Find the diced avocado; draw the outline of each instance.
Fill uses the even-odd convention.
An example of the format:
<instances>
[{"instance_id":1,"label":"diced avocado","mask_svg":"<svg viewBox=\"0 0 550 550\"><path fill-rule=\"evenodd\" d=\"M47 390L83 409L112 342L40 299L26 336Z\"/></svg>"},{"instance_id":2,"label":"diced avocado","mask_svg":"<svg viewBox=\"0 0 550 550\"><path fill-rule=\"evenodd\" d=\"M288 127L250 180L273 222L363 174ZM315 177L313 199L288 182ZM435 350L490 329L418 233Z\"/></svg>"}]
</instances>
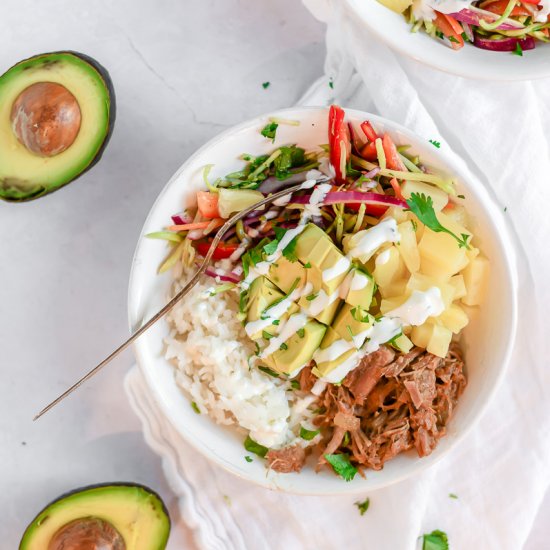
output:
<instances>
[{"instance_id":1,"label":"diced avocado","mask_svg":"<svg viewBox=\"0 0 550 550\"><path fill-rule=\"evenodd\" d=\"M323 287L322 274L318 268L312 265L309 269L306 269L306 287L309 289L307 294L302 295L298 302L299 306L309 313L308 314L324 324L330 325L342 301L337 297L329 304L329 297L335 294L329 295Z\"/></svg>"},{"instance_id":2,"label":"diced avocado","mask_svg":"<svg viewBox=\"0 0 550 550\"><path fill-rule=\"evenodd\" d=\"M339 334L329 326L319 348L313 357L316 363L316 367L312 371L319 377L325 376L355 354L357 350ZM330 352L325 351L330 348Z\"/></svg>"},{"instance_id":3,"label":"diced avocado","mask_svg":"<svg viewBox=\"0 0 550 550\"><path fill-rule=\"evenodd\" d=\"M345 299L346 302L352 306L359 306L365 309L369 309L372 302L372 298L375 290L375 285L373 277L365 270L358 268L354 268L353 273L348 293Z\"/></svg>"},{"instance_id":4,"label":"diced avocado","mask_svg":"<svg viewBox=\"0 0 550 550\"><path fill-rule=\"evenodd\" d=\"M408 353L412 349L414 345L412 341L403 333L390 341L391 345L396 349L404 353Z\"/></svg>"},{"instance_id":5,"label":"diced avocado","mask_svg":"<svg viewBox=\"0 0 550 550\"><path fill-rule=\"evenodd\" d=\"M274 284L286 294L288 294L292 288L300 288L305 285L307 277L307 271L299 261L291 262L282 255L275 263L271 264L267 277Z\"/></svg>"},{"instance_id":6,"label":"diced avocado","mask_svg":"<svg viewBox=\"0 0 550 550\"><path fill-rule=\"evenodd\" d=\"M284 295L266 278L262 276L254 280L249 288L248 297L247 320L248 323L259 320L265 309L276 301L284 298ZM260 329L253 334L248 334L253 339L259 339L262 335L262 330Z\"/></svg>"},{"instance_id":7,"label":"diced avocado","mask_svg":"<svg viewBox=\"0 0 550 550\"><path fill-rule=\"evenodd\" d=\"M132 483L115 483L86 487L61 496L47 506L34 518L25 531L19 546L19 550L37 550L69 548L94 548L136 550L165 550L170 531L170 521L168 513L161 499L156 493L144 486Z\"/></svg>"},{"instance_id":8,"label":"diced avocado","mask_svg":"<svg viewBox=\"0 0 550 550\"><path fill-rule=\"evenodd\" d=\"M373 325L374 320L373 316L359 306L352 306L348 304L344 304L332 324L332 329L342 338L348 341L353 341L353 337L355 337L367 330ZM354 342L360 346L365 342L363 337L361 342Z\"/></svg>"},{"instance_id":9,"label":"diced avocado","mask_svg":"<svg viewBox=\"0 0 550 550\"><path fill-rule=\"evenodd\" d=\"M303 231L298 235L296 243L295 254L300 261L304 264L311 263L315 265L311 257L310 257L313 249L320 240L327 241L332 244L332 242L326 233L319 227L312 223L308 223ZM322 249L318 252L321 253Z\"/></svg>"},{"instance_id":10,"label":"diced avocado","mask_svg":"<svg viewBox=\"0 0 550 550\"><path fill-rule=\"evenodd\" d=\"M337 291L344 280L351 266L350 262L340 251L334 244L330 243L330 246L327 247L326 253L319 267L322 277L323 284L322 286L329 295Z\"/></svg>"},{"instance_id":11,"label":"diced avocado","mask_svg":"<svg viewBox=\"0 0 550 550\"><path fill-rule=\"evenodd\" d=\"M304 327L285 342L283 348L276 351L268 357L262 360L267 365L278 372L291 375L297 370L309 362L312 358L314 353L319 347L327 329L324 325L313 320L309 320Z\"/></svg>"},{"instance_id":12,"label":"diced avocado","mask_svg":"<svg viewBox=\"0 0 550 550\"><path fill-rule=\"evenodd\" d=\"M113 86L108 73L99 63L86 55L70 51L61 51L37 55L15 65L0 77L0 199L17 202L35 199L57 190L82 175L99 161L110 139L115 122L116 104Z\"/></svg>"}]
</instances>

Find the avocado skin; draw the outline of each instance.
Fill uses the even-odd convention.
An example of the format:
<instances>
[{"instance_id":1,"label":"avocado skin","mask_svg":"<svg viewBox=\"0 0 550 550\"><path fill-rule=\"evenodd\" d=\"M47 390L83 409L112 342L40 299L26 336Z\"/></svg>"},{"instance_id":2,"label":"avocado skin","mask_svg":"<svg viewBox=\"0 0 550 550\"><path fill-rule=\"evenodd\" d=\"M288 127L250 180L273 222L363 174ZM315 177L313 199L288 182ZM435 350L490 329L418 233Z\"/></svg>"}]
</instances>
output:
<instances>
[{"instance_id":1,"label":"avocado skin","mask_svg":"<svg viewBox=\"0 0 550 550\"><path fill-rule=\"evenodd\" d=\"M85 54L71 50L63 50L52 52L39 54L25 59L10 67L6 72L23 63L34 60L43 56L66 54L72 55L81 59L95 69L104 83L110 101L109 110L109 117L107 131L104 141L94 158L87 167L72 179L61 186L53 189L48 189L43 187L23 197L12 197L4 195L0 192L0 198L6 202L17 203L28 202L52 193L73 182L87 172L99 162L111 138L113 132L116 119L116 98L115 91L112 80L109 73L106 68L93 58Z\"/></svg>"},{"instance_id":2,"label":"avocado skin","mask_svg":"<svg viewBox=\"0 0 550 550\"><path fill-rule=\"evenodd\" d=\"M168 531L166 535L165 547L172 526L169 513L162 499L159 494L145 485L133 482L105 482L107 483L94 484L78 488L64 493L50 502L40 510L28 525L23 535L19 544L19 550L24 550L28 533L34 525L43 512L55 504L77 494L96 489L118 487L136 488L144 491L152 496L157 500L166 519L168 524Z\"/></svg>"}]
</instances>

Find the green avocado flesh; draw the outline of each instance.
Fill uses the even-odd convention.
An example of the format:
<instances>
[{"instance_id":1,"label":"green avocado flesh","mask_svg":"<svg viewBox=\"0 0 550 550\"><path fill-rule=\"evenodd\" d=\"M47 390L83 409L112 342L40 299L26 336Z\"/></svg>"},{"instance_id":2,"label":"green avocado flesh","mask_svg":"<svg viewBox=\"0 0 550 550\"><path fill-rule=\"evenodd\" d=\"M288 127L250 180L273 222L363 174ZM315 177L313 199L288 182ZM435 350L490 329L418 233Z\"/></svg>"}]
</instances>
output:
<instances>
[{"instance_id":1,"label":"green avocado flesh","mask_svg":"<svg viewBox=\"0 0 550 550\"><path fill-rule=\"evenodd\" d=\"M19 550L61 550L67 548L79 548L109 550L165 550L170 530L170 522L168 514L159 496L144 486L133 484L114 484L88 487L61 497L46 507L31 523L26 530L20 543Z\"/></svg>"},{"instance_id":2,"label":"green avocado flesh","mask_svg":"<svg viewBox=\"0 0 550 550\"><path fill-rule=\"evenodd\" d=\"M106 70L91 58L75 52L57 52L39 55L16 64L0 77L0 198L9 201L24 201L34 199L54 191L75 179L98 162L111 134L115 118L115 99L111 81ZM80 125L75 127L77 134L66 149L51 156L45 156L33 151L21 141L16 132L13 112L20 98L25 96L25 92L37 88L39 84L52 84L59 89L64 87L76 101L80 114ZM59 131L55 125L47 126L47 100L41 96L46 105L43 109L36 108L24 113L23 119L35 116L47 131L54 133Z\"/></svg>"},{"instance_id":3,"label":"green avocado flesh","mask_svg":"<svg viewBox=\"0 0 550 550\"><path fill-rule=\"evenodd\" d=\"M290 321L294 315L305 314L308 319L304 327L290 337L286 336L280 347L268 355L261 356L261 362L270 369L282 374L291 375L313 359L317 349L325 349L339 340L353 342L353 337L363 333L372 326L373 319L367 312L371 304L375 286L374 280L364 267L352 264L343 254L322 229L310 223L297 238L294 253L297 259L291 260L282 256L272 263L266 275L257 277L252 283L247 294L247 334L258 344L258 352L266 348L270 340L280 335L286 322ZM351 349L335 360L327 361L317 366L314 372L320 376L325 376L351 356L357 350ZM297 295L278 319L271 319L270 309L286 299L294 289ZM325 295L320 310L311 307L318 295Z\"/></svg>"}]
</instances>

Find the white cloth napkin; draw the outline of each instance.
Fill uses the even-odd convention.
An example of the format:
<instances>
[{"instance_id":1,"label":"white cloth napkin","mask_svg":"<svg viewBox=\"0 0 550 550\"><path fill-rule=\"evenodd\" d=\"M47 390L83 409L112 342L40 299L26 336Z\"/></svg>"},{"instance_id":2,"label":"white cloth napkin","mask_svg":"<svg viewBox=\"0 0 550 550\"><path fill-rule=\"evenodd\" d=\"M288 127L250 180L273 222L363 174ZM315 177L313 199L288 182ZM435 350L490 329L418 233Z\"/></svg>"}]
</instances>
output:
<instances>
[{"instance_id":1,"label":"white cloth napkin","mask_svg":"<svg viewBox=\"0 0 550 550\"><path fill-rule=\"evenodd\" d=\"M148 444L162 456L166 475L180 499L183 520L193 529L198 547L209 549L337 549L411 550L418 547L420 535L438 528L448 533L451 549L517 550L523 546L550 481L550 341L545 313L550 312L550 212L550 141L550 82L504 84L470 81L431 70L411 60L398 57L345 14L337 0L303 0L315 16L328 23L326 75L304 97L305 104L326 104L333 100L342 105L374 112L400 123L428 139L436 139L459 154L504 207L517 239L521 290L518 339L510 369L496 397L478 425L449 456L418 477L370 494L370 509L361 517L354 503L358 497L308 497L284 495L253 486L213 466L193 451L161 416L147 392L138 369L131 371L126 380L127 393L143 422Z\"/></svg>"}]
</instances>

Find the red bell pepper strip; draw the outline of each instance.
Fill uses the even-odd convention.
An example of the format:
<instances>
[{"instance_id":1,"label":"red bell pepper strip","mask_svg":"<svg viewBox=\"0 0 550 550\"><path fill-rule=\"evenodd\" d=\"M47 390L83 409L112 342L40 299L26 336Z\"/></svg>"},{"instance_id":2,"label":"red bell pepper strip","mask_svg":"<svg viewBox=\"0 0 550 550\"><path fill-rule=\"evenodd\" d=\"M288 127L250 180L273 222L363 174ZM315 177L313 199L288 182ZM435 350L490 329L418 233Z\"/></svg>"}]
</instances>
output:
<instances>
[{"instance_id":1,"label":"red bell pepper strip","mask_svg":"<svg viewBox=\"0 0 550 550\"><path fill-rule=\"evenodd\" d=\"M384 215L388 208L387 206L374 204L365 204L366 209L365 210L366 214L370 215L374 217L378 218ZM346 208L353 211L358 211L361 205L356 203L349 203L351 204L346 204Z\"/></svg>"},{"instance_id":2,"label":"red bell pepper strip","mask_svg":"<svg viewBox=\"0 0 550 550\"><path fill-rule=\"evenodd\" d=\"M390 183L394 191L396 197L402 200L406 200L404 196L402 194L401 187L398 182L396 178L391 178Z\"/></svg>"},{"instance_id":3,"label":"red bell pepper strip","mask_svg":"<svg viewBox=\"0 0 550 550\"><path fill-rule=\"evenodd\" d=\"M222 243L224 242L218 244L213 254L213 259L225 259L230 257L237 249L239 245L235 243L234 244ZM205 242L199 242L195 244L197 252L203 257L207 254L209 250L211 245L211 241L207 241Z\"/></svg>"},{"instance_id":4,"label":"red bell pepper strip","mask_svg":"<svg viewBox=\"0 0 550 550\"><path fill-rule=\"evenodd\" d=\"M403 171L407 171L407 170L400 157L396 147L391 138L388 134L384 134L382 140L382 144L386 159L386 167L392 170Z\"/></svg>"},{"instance_id":5,"label":"red bell pepper strip","mask_svg":"<svg viewBox=\"0 0 550 550\"><path fill-rule=\"evenodd\" d=\"M363 121L365 122L361 123L361 128L370 142L373 142L379 137L373 128L370 122L368 121Z\"/></svg>"},{"instance_id":6,"label":"red bell pepper strip","mask_svg":"<svg viewBox=\"0 0 550 550\"><path fill-rule=\"evenodd\" d=\"M361 157L369 161L376 161L377 159L377 154L376 147L374 142L371 142L364 146L360 152Z\"/></svg>"},{"instance_id":7,"label":"red bell pepper strip","mask_svg":"<svg viewBox=\"0 0 550 550\"><path fill-rule=\"evenodd\" d=\"M508 5L508 0L499 0L487 3L483 9L492 13L499 15L503 14ZM524 7L519 5L515 6L510 14L512 16L528 16L532 13ZM533 3L531 2L525 2L528 3Z\"/></svg>"},{"instance_id":8,"label":"red bell pepper strip","mask_svg":"<svg viewBox=\"0 0 550 550\"><path fill-rule=\"evenodd\" d=\"M462 36L464 30L458 21L448 15L435 11L436 16L434 20L435 25L451 43L451 47L455 50L461 49L464 45L464 40Z\"/></svg>"},{"instance_id":9,"label":"red bell pepper strip","mask_svg":"<svg viewBox=\"0 0 550 550\"><path fill-rule=\"evenodd\" d=\"M344 121L345 113L343 109L335 105L331 105L329 112L329 137L330 161L335 171L335 179L337 184L341 185L346 183L346 168L351 151L351 146L348 126Z\"/></svg>"}]
</instances>

